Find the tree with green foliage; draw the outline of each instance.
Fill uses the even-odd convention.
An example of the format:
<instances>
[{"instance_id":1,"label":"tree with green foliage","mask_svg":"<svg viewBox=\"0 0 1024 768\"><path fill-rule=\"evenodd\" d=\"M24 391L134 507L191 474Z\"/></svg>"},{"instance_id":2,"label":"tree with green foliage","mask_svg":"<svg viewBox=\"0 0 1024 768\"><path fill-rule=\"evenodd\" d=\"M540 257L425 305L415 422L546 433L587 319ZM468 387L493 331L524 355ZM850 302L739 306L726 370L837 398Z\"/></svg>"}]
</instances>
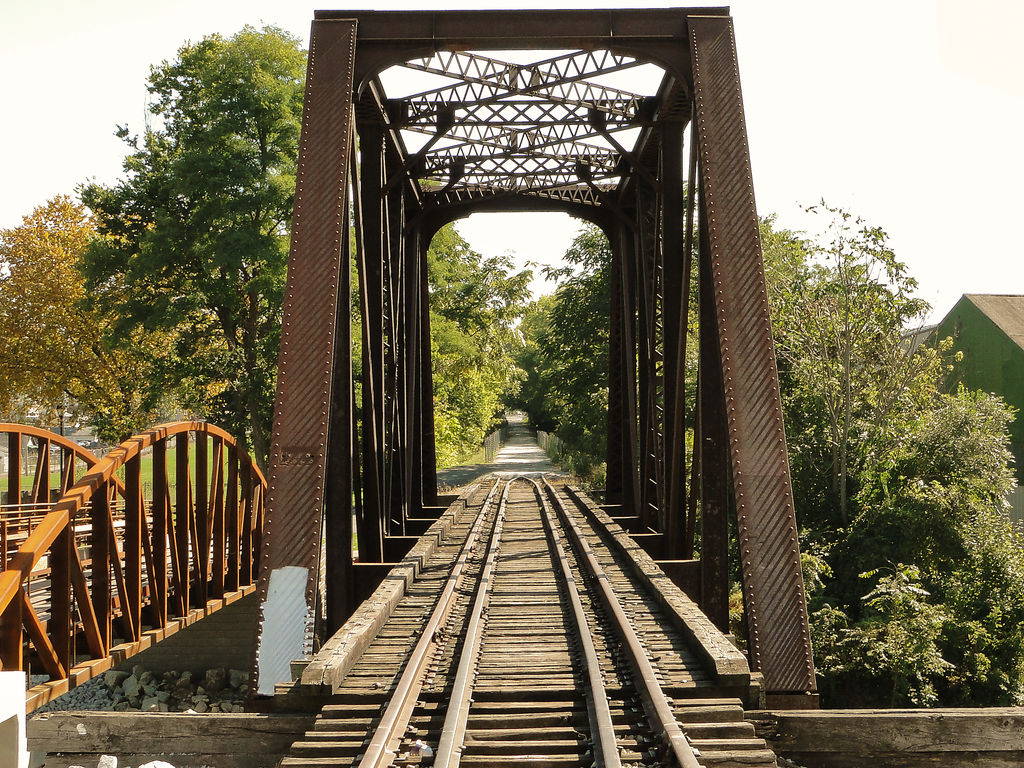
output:
<instances>
[{"instance_id":1,"label":"tree with green foliage","mask_svg":"<svg viewBox=\"0 0 1024 768\"><path fill-rule=\"evenodd\" d=\"M156 391L172 391L181 405L248 438L258 460L266 461L274 392L281 309L293 199L306 58L298 40L280 29L247 27L228 40L216 35L182 46L176 59L153 68L149 80L154 128L135 138L123 127L117 132L132 149L123 166L128 177L111 187L88 183L82 190L83 201L94 211L102 238L89 249L84 261L90 289L103 300L116 297L121 329L140 327L168 334L167 345L152 356L156 374L149 383Z\"/></svg>"},{"instance_id":2,"label":"tree with green foliage","mask_svg":"<svg viewBox=\"0 0 1024 768\"><path fill-rule=\"evenodd\" d=\"M943 382L955 365L948 340L914 349L905 330L927 307L913 296L914 282L886 244L885 233L842 211L821 206L814 210L830 217L828 243L823 246L765 224L762 235L773 310L792 474L806 564L805 573L819 683L825 702L842 700L846 705L1017 704L1024 699L1024 544L1007 515L1005 497L1013 486L1006 426L1013 415L998 397L964 391L944 392Z\"/></svg>"},{"instance_id":3,"label":"tree with green foliage","mask_svg":"<svg viewBox=\"0 0 1024 768\"><path fill-rule=\"evenodd\" d=\"M557 427L553 405L548 401L550 374L548 360L541 347L542 342L551 336L551 321L556 305L555 294L541 295L526 306L520 325L521 344L515 354L516 365L522 371L523 379L519 390L510 406L528 413L533 427L553 433Z\"/></svg>"},{"instance_id":4,"label":"tree with green foliage","mask_svg":"<svg viewBox=\"0 0 1024 768\"><path fill-rule=\"evenodd\" d=\"M156 347L160 339L141 331L132 332L113 345L112 319L84 289L81 274L81 260L86 249L98 236L92 217L84 207L67 196L58 196L37 207L19 226L0 231L0 411L9 420L26 421L32 411L41 425L58 427L67 412L89 421L103 440L116 441L150 423L158 403L150 400L143 384L151 373L139 349Z\"/></svg>"},{"instance_id":5,"label":"tree with green foliage","mask_svg":"<svg viewBox=\"0 0 1024 768\"><path fill-rule=\"evenodd\" d=\"M862 579L875 580L875 586L861 598L863 618L851 628L846 614L830 607L816 614L812 633L821 676L840 678L843 695L850 700L866 699L890 707L908 703L917 706L933 705L937 702L936 683L952 665L943 658L938 642L947 616L942 606L929 601L930 594L922 585L921 573L917 567L898 564L894 567L869 571L861 574ZM838 693L828 688L825 695Z\"/></svg>"},{"instance_id":6,"label":"tree with green foliage","mask_svg":"<svg viewBox=\"0 0 1024 768\"><path fill-rule=\"evenodd\" d=\"M511 261L507 257L483 258L449 224L437 232L428 251L428 270L432 365L433 369L436 449L440 466L449 465L466 457L479 447L505 403L518 389L520 377L512 357L516 339L515 323L522 313L529 292L530 270L513 273Z\"/></svg>"},{"instance_id":7,"label":"tree with green foliage","mask_svg":"<svg viewBox=\"0 0 1024 768\"><path fill-rule=\"evenodd\" d=\"M912 349L903 340L904 329L920 322L929 305L913 295L917 285L888 245L886 233L849 213L823 204L807 209L829 218L822 237L826 242L766 235L767 260L777 262L768 272L774 305L776 342L790 402L804 413L793 427L817 431L815 445L825 456L800 456L815 464L813 476L828 478L829 485L818 490L815 497L835 507L838 525L846 525L850 518L851 482L877 447L893 437L894 418L908 406L907 399L920 401L936 383L927 370L934 362L931 356Z\"/></svg>"},{"instance_id":8,"label":"tree with green foliage","mask_svg":"<svg viewBox=\"0 0 1024 768\"><path fill-rule=\"evenodd\" d=\"M524 341L517 358L519 367L527 372L519 403L539 428L556 433L563 442L571 469L581 477L600 482L605 455L608 396L609 283L611 263L610 244L601 229L589 224L574 240L565 255L566 267L548 270L549 275L561 279L554 296L541 298L529 308L522 326Z\"/></svg>"},{"instance_id":9,"label":"tree with green foliage","mask_svg":"<svg viewBox=\"0 0 1024 768\"><path fill-rule=\"evenodd\" d=\"M810 209L828 220L820 237L808 238L763 222L761 233L778 356L782 395L820 691L826 703L842 701L847 705L1018 704L1024 699L1024 541L1007 516L1004 499L1012 485L1006 427L1012 414L997 397L964 391L945 393L943 384L957 362L948 341L915 349L905 334L927 311L927 304L913 294L917 285L889 246L885 232L844 211L821 204ZM542 428L555 431L575 451L599 461L603 444L607 351L607 250L598 230L590 230L578 239L568 258L580 271L564 270L558 292L535 303L523 320L524 347L517 359L527 372L520 402ZM689 357L685 375L695 375Z\"/></svg>"},{"instance_id":10,"label":"tree with green foliage","mask_svg":"<svg viewBox=\"0 0 1024 768\"><path fill-rule=\"evenodd\" d=\"M912 563L919 569L922 582L946 616L935 640L948 667L933 683L943 704L1014 703L1024 695L1024 540L1007 516L1005 497L1014 486L1006 429L1013 415L999 398L984 393L961 390L953 394L937 393L899 442L893 442L865 478L858 498L859 514L834 547L833 566L837 578L833 591L841 600L858 573L889 563Z\"/></svg>"},{"instance_id":11,"label":"tree with green foliage","mask_svg":"<svg viewBox=\"0 0 1024 768\"><path fill-rule=\"evenodd\" d=\"M68 197L59 196L36 208L19 226L0 231L0 408L9 418L23 405L39 409L44 423L50 420L46 417L63 411L75 380L89 375L89 345L99 334L94 318L81 310L78 303L84 296L76 266L82 252L95 234L95 228L87 211Z\"/></svg>"}]
</instances>

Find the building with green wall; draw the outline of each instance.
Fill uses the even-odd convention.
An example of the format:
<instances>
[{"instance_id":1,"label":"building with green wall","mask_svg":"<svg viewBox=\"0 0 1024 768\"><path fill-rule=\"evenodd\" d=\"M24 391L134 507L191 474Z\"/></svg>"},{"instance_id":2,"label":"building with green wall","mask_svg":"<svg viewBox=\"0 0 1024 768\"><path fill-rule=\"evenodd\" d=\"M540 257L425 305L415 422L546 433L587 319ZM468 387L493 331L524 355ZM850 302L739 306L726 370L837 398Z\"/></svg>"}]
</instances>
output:
<instances>
[{"instance_id":1,"label":"building with green wall","mask_svg":"<svg viewBox=\"0 0 1024 768\"><path fill-rule=\"evenodd\" d=\"M954 337L954 350L963 351L963 360L959 367L959 382L969 389L996 393L1017 411L1017 416L1010 426L1011 448L1016 460L1018 480L1024 476L1024 295L965 294L937 326L934 338Z\"/></svg>"}]
</instances>

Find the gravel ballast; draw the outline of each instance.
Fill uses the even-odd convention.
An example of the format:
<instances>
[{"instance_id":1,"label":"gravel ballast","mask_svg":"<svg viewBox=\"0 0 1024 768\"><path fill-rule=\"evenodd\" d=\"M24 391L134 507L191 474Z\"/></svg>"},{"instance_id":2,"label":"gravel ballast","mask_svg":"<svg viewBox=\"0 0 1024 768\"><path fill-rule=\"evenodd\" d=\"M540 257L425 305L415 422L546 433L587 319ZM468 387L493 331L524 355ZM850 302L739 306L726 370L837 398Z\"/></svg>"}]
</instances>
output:
<instances>
[{"instance_id":1,"label":"gravel ballast","mask_svg":"<svg viewBox=\"0 0 1024 768\"><path fill-rule=\"evenodd\" d=\"M111 670L75 688L68 693L37 709L36 713L59 711L89 711L190 712L242 712L249 676L243 671L221 667L208 669L202 675L173 671L153 673L136 664L131 671Z\"/></svg>"}]
</instances>

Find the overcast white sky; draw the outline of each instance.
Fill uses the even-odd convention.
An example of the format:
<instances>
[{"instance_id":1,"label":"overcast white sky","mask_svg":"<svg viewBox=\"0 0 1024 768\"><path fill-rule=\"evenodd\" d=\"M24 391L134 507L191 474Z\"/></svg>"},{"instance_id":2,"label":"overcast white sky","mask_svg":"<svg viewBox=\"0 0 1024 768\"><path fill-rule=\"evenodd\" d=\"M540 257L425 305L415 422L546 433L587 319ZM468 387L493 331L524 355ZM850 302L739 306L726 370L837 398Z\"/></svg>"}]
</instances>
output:
<instances>
[{"instance_id":1,"label":"overcast white sky","mask_svg":"<svg viewBox=\"0 0 1024 768\"><path fill-rule=\"evenodd\" d=\"M759 213L777 213L780 225L801 230L808 225L799 207L821 199L848 208L888 231L894 248L920 282L920 293L941 317L962 293L1024 293L1024 269L1020 230L1024 208L1024 3L1008 0L967 4L948 0L829 2L822 0L740 0L732 4ZM0 0L0 154L0 227L14 226L35 206L91 177L107 183L117 178L125 145L112 135L117 123L142 130L148 67L172 57L182 43L217 31L229 36L246 24L276 23L306 41L314 8L493 8L482 3L434 2L311 3L288 0ZM550 261L562 254L578 225L562 216L480 215L459 226L476 249L488 254L512 252L521 260ZM663 7L685 3L566 1L553 3L509 3L500 7Z\"/></svg>"}]
</instances>

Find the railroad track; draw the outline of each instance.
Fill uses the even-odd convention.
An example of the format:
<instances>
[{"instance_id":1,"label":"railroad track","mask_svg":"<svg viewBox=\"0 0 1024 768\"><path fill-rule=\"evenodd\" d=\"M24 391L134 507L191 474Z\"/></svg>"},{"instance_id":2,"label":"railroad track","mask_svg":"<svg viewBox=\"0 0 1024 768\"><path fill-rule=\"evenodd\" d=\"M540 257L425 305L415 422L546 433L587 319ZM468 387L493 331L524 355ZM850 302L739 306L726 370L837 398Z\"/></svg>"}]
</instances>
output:
<instances>
[{"instance_id":1,"label":"railroad track","mask_svg":"<svg viewBox=\"0 0 1024 768\"><path fill-rule=\"evenodd\" d=\"M366 768L418 765L476 768L487 766L678 766L775 767L775 756L743 720L742 704L734 688L720 685L616 546L585 503L541 478L497 479L455 524L410 589L320 712L311 731L294 744L282 767L355 766Z\"/></svg>"}]
</instances>

